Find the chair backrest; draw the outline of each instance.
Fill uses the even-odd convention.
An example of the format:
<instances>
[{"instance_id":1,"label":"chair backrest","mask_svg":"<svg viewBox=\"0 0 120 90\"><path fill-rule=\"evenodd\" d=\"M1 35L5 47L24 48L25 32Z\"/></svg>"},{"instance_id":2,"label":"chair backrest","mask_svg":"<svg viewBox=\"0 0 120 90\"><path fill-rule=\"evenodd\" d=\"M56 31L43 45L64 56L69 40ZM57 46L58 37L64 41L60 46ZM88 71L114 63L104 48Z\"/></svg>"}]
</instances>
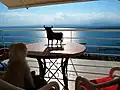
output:
<instances>
[{"instance_id":1,"label":"chair backrest","mask_svg":"<svg viewBox=\"0 0 120 90\"><path fill-rule=\"evenodd\" d=\"M1 79L0 80L0 90L25 90L21 88L13 85Z\"/></svg>"},{"instance_id":2,"label":"chair backrest","mask_svg":"<svg viewBox=\"0 0 120 90\"><path fill-rule=\"evenodd\" d=\"M5 52L9 52L9 48L0 48L0 54L4 54Z\"/></svg>"},{"instance_id":3,"label":"chair backrest","mask_svg":"<svg viewBox=\"0 0 120 90\"><path fill-rule=\"evenodd\" d=\"M46 29L47 37L48 38L53 38L53 31L52 30L53 26L49 27L46 27L44 24L45 31Z\"/></svg>"}]
</instances>

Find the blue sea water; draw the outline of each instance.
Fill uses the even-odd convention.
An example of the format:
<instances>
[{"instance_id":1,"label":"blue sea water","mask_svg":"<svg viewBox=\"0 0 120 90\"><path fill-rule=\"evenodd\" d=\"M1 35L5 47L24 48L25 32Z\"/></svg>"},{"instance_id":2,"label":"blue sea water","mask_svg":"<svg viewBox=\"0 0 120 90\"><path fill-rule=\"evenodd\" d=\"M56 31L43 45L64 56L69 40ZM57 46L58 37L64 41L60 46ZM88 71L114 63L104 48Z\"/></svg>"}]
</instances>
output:
<instances>
[{"instance_id":1,"label":"blue sea water","mask_svg":"<svg viewBox=\"0 0 120 90\"><path fill-rule=\"evenodd\" d=\"M98 53L98 52L100 53L118 54L120 54L120 49L114 49L100 50L98 51L98 49L94 47L89 47L89 45L106 46L120 46L120 40L110 40L96 39L96 40L92 38L120 38L120 32L89 32L79 31L75 31L73 32L72 32L72 37L75 38L81 38L79 39L74 39L71 41L75 42L73 41L80 43L86 43L87 48L87 52ZM0 32L0 37L1 35L0 42L4 41L5 42L24 42L28 43L28 42L30 43L43 41L47 38L40 38L42 37L46 37L46 32L42 31L40 30L45 30L43 28L33 27L0 27L0 30L4 30L4 32ZM69 37L71 34L69 31L64 32L66 33L63 32L64 37ZM20 36L23 38L18 37L14 37L12 38L9 36ZM7 36L3 40L2 36ZM23 32L19 31L21 30L25 30ZM80 30L82 29L80 28L76 28ZM39 30L41 31L33 31L35 30ZM4 44L7 46L10 44ZM67 28L62 28L63 30ZM105 29L100 29L103 30L107 30ZM86 30L90 30L92 29L88 29ZM115 29L111 29L111 30L115 30ZM120 29L118 29L116 30L120 30ZM59 29L61 28L56 28ZM86 39L88 40L83 40ZM95 30L97 30L96 28Z\"/></svg>"}]
</instances>

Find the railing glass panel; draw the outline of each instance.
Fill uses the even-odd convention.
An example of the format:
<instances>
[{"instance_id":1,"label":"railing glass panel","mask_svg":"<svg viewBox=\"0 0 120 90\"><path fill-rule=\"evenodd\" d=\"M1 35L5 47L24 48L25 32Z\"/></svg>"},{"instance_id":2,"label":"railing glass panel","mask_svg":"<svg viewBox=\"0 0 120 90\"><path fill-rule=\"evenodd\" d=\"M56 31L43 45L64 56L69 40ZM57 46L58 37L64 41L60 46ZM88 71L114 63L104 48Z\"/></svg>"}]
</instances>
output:
<instances>
[{"instance_id":1,"label":"railing glass panel","mask_svg":"<svg viewBox=\"0 0 120 90\"><path fill-rule=\"evenodd\" d=\"M117 54L117 56L120 52L120 30L118 29L87 29L83 29L67 28L53 28L54 32L63 32L64 42L62 43L69 42L75 42L80 43L86 45L87 49L86 52L89 53L93 53L110 54ZM0 30L0 45L3 46L7 46L11 43L16 42L21 42L30 43L44 41L47 43L47 38L46 31L42 28L38 28L40 29L14 29L4 30ZM56 42L55 40L54 42Z\"/></svg>"}]
</instances>

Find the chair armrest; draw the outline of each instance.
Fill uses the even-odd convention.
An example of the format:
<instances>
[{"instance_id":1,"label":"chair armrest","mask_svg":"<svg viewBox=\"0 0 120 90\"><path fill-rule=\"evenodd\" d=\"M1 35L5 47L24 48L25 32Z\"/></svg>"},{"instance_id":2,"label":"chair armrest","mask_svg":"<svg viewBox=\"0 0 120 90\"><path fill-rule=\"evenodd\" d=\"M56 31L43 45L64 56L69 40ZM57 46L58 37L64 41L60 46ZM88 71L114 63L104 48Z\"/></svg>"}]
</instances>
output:
<instances>
[{"instance_id":1,"label":"chair armrest","mask_svg":"<svg viewBox=\"0 0 120 90\"><path fill-rule=\"evenodd\" d=\"M80 83L84 83L88 86L91 87L92 90L97 90L95 84L91 83L88 79L84 78L85 77L78 76L75 81L75 90L82 90L83 87L84 89L85 87L80 85ZM85 89L85 90L86 90L87 89ZM81 88L81 89L80 89L80 88Z\"/></svg>"},{"instance_id":2,"label":"chair armrest","mask_svg":"<svg viewBox=\"0 0 120 90\"><path fill-rule=\"evenodd\" d=\"M24 89L23 89L19 87L13 85L1 79L0 80L0 90L26 90ZM56 82L52 82L50 83L47 85L46 85L43 87L39 89L36 90L61 90L59 88L59 84ZM54 87L56 88L52 88L52 86Z\"/></svg>"},{"instance_id":3,"label":"chair armrest","mask_svg":"<svg viewBox=\"0 0 120 90\"><path fill-rule=\"evenodd\" d=\"M24 89L17 87L1 79L0 80L0 90L24 90Z\"/></svg>"},{"instance_id":4,"label":"chair armrest","mask_svg":"<svg viewBox=\"0 0 120 90\"><path fill-rule=\"evenodd\" d=\"M114 72L116 71L120 71L120 67L114 67L110 69L109 76L114 78L115 77Z\"/></svg>"},{"instance_id":5,"label":"chair armrest","mask_svg":"<svg viewBox=\"0 0 120 90\"><path fill-rule=\"evenodd\" d=\"M75 90L80 90L78 89L77 88L79 88L80 84L80 82L82 82L86 84L88 86L92 88L92 90L98 90L99 88L103 88L108 87L113 85L117 85L114 87L117 88L119 86L116 84L120 83L120 78L113 79L109 81L104 82L96 84L95 84L91 82L87 79L79 76L78 78L77 76L75 88L76 88ZM78 84L78 82L79 82L79 83ZM116 89L115 88L115 90L116 90Z\"/></svg>"},{"instance_id":6,"label":"chair armrest","mask_svg":"<svg viewBox=\"0 0 120 90\"><path fill-rule=\"evenodd\" d=\"M9 48L0 48L0 54L3 54L5 52L9 52Z\"/></svg>"},{"instance_id":7,"label":"chair armrest","mask_svg":"<svg viewBox=\"0 0 120 90\"><path fill-rule=\"evenodd\" d=\"M1 61L5 60L9 58L9 49L7 48L1 48L0 51L0 61Z\"/></svg>"},{"instance_id":8,"label":"chair armrest","mask_svg":"<svg viewBox=\"0 0 120 90\"><path fill-rule=\"evenodd\" d=\"M9 54L6 52L0 55L0 61L3 61L9 58Z\"/></svg>"}]
</instances>

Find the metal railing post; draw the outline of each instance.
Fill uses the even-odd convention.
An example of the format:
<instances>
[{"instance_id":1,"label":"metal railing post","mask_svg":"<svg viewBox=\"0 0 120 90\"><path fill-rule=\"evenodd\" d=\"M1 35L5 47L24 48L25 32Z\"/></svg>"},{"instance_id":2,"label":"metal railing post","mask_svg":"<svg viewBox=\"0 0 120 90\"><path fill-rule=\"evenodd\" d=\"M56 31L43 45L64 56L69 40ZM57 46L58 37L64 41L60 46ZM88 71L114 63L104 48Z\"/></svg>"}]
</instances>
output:
<instances>
[{"instance_id":1,"label":"metal railing post","mask_svg":"<svg viewBox=\"0 0 120 90\"><path fill-rule=\"evenodd\" d=\"M70 37L71 35L71 43L72 41L72 29L70 35L71 33Z\"/></svg>"},{"instance_id":2,"label":"metal railing post","mask_svg":"<svg viewBox=\"0 0 120 90\"><path fill-rule=\"evenodd\" d=\"M2 34L2 42L3 48L5 48L4 37L4 32L5 31L1 30L0 31Z\"/></svg>"}]
</instances>

